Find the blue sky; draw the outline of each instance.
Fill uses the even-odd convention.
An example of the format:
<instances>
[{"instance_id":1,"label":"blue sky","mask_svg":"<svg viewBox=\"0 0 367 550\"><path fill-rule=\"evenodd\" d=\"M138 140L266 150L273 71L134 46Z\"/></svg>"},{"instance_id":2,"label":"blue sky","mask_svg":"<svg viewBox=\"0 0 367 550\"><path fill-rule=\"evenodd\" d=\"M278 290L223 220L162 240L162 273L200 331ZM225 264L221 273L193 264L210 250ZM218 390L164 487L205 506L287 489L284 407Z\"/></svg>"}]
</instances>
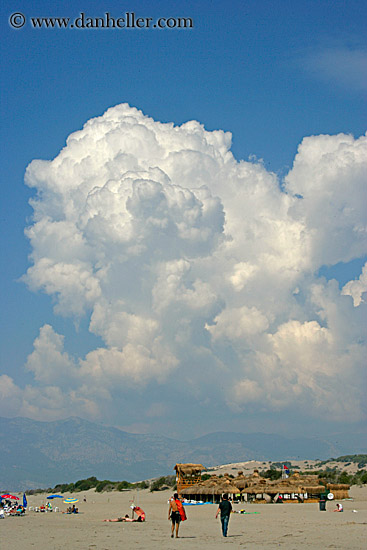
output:
<instances>
[{"instance_id":1,"label":"blue sky","mask_svg":"<svg viewBox=\"0 0 367 550\"><path fill-rule=\"evenodd\" d=\"M16 404L1 411L4 416L28 415L40 419L64 417L71 394L79 385L62 389L65 402L48 415L48 405L37 408L37 398L24 395L26 385L30 393L58 387L57 376L48 382L43 372L51 355L29 359L42 326L52 326L52 332L44 331L45 346L55 341L55 334L64 338L60 357L79 371L88 351L117 347L124 354L131 341L116 344L102 321L93 331L88 328L100 302L92 304L76 316L66 305L62 314L54 312L62 289L43 291L45 284L33 279L33 292L21 278L34 262L28 255L41 244L37 236L32 246L23 231L35 222L29 200L37 191L24 185L25 168L35 159L52 160L60 154L68 136L115 105L128 103L156 121L178 125L196 119L210 133L216 130L231 132L234 162L250 160L251 167L258 166L265 182L275 172L278 185L294 195L307 195L307 177L317 179L321 163L304 176L302 165L313 162L315 150L325 146L318 138L308 144L288 183L283 181L293 165L298 146L308 136L351 134L356 142L347 145L358 155L366 128L366 2L344 1L153 2L106 2L53 2L3 2L1 7L2 29L2 207L1 225L3 264L1 275L2 299L1 371L14 385L5 395ZM245 352L226 335L226 324L235 300L213 284L186 251L184 260L216 297L215 306L189 317L204 339L190 343L207 352L201 384L208 379L208 391L195 394L187 381L179 391L182 401L193 403L187 427L173 427L167 418L176 419L172 397L176 390L177 372L190 371L174 344L166 323L157 312L151 318L138 302L130 303L128 313L159 324L159 340L174 358L163 375L147 364L154 374L145 389L134 383L126 393L124 373L121 389L105 389L110 394L99 410L73 408L80 415L139 431L161 431L175 435L213 431L230 423L241 431L274 429L273 423L284 433L293 433L301 426L319 427L324 409L310 419L305 404L299 413L296 398L283 407L269 386L264 395L259 388L265 375L259 357L269 352L266 345L248 338ZM291 210L310 236L320 231L320 248L304 272L302 281L294 284L299 296L297 313L291 303L282 311L271 311L241 295L242 316L250 311L266 332L266 338L279 343L295 320L307 331L316 320L320 329L330 330L330 340L337 337L332 328L342 321L345 293L337 321L311 308L315 285L323 284L330 303L348 282L359 279L366 259L366 241L357 230L367 223L357 216L341 227L330 225L329 229L345 247L332 254L327 250L328 232L322 228L322 193L317 187L308 201L309 214L306 222L298 205ZM101 17L107 11L116 19L128 11L144 17L192 17L193 29L97 29L31 29L30 17L78 17L81 11L90 17ZM359 182L361 168L352 169L342 182L331 181L325 195L350 183L350 195L356 199L351 205L341 190L335 216L344 208L353 209L365 199L365 178ZM365 410L353 416L348 407L334 414L340 424L323 418L321 430L353 429L360 430L365 421ZM247 231L235 221L234 209L223 181L210 188L212 194L221 197L226 219L233 219L233 228ZM357 328L344 347L349 352L354 342L366 343L359 331L365 317L365 302L350 311ZM354 359L344 359L356 375L361 388L366 380L359 352ZM140 406L149 410L139 426L129 414L132 393ZM28 20L24 28L14 30L7 21L13 12L22 12ZM228 396L239 386L255 396L250 402L237 393L233 404ZM250 257L236 252L232 278ZM275 362L285 371L291 359L278 354ZM41 215L45 220L51 217L50 205L45 197ZM315 389L313 385L298 390L305 402ZM343 383L337 374L332 386L336 394L342 391ZM221 376L231 378L224 397L221 392ZM252 206L264 210L260 217L266 217L267 203L264 199ZM212 403L218 403L220 421L211 417ZM214 377L206 371L214 360L219 367ZM351 389L348 395L351 403L361 398ZM358 235L358 244L351 246L351 231ZM266 398L273 404L268 407L256 406ZM202 426L194 428L196 414L202 418ZM328 279L337 281L336 287L326 289ZM324 385L314 403L324 400ZM181 137L184 149L188 138L184 131ZM122 294L117 298L126 302L131 298ZM216 256L216 247L204 253ZM300 387L302 374L294 373ZM35 180L43 179L35 167ZM283 281L275 290L281 296ZM335 154L343 146L333 144ZM311 212L320 213L316 223ZM210 138L203 132L203 143ZM243 418L252 418L245 426Z\"/></svg>"}]
</instances>

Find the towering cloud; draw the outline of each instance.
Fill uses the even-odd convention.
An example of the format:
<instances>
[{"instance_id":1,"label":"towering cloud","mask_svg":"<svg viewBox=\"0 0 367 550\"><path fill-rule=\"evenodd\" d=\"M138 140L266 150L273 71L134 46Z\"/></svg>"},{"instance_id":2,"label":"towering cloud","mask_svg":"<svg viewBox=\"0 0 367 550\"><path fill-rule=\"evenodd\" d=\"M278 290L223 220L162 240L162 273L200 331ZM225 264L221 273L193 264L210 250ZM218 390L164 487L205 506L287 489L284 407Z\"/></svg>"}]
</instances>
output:
<instances>
[{"instance_id":1,"label":"towering cloud","mask_svg":"<svg viewBox=\"0 0 367 550\"><path fill-rule=\"evenodd\" d=\"M298 414L358 420L365 414L362 388L366 350L363 329L365 274L340 289L338 283L317 277L320 267L359 258L366 254L366 224L362 198L366 190L367 140L346 135L307 137L301 143L292 169L282 183L260 163L237 161L230 152L231 134L220 131L208 132L195 120L179 127L155 121L125 104L110 109L102 116L88 121L83 129L69 136L66 146L53 161L34 160L26 170L26 184L35 189L33 224L25 230L32 247L32 263L24 278L31 289L44 291L55 300L55 313L75 319L89 318L89 330L105 343L82 357L71 357L64 348L63 338L49 325L42 326L26 367L34 374L34 385L18 389L7 376L0 381L0 391L16 393L20 412L39 418L47 407L53 417L62 416L72 404L74 413L86 416L108 415L118 407L127 424L134 419L129 412L134 398L144 402L143 421L148 422L153 408L175 419L174 401L161 405L179 384L180 398L189 400L197 410L214 402L228 415L248 410L276 411L297 409ZM343 387L343 399L334 400Z\"/></svg>"}]
</instances>

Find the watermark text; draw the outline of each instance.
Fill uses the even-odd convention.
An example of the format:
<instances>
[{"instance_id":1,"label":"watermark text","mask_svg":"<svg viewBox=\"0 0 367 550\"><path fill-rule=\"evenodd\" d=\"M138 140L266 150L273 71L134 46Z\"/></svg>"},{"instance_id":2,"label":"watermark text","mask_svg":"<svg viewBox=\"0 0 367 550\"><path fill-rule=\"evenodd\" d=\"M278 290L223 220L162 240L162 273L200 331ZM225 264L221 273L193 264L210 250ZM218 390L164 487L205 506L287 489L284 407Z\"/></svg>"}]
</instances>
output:
<instances>
[{"instance_id":1,"label":"watermark text","mask_svg":"<svg viewBox=\"0 0 367 550\"><path fill-rule=\"evenodd\" d=\"M195 26L192 17L161 17L157 18L136 16L135 12L127 12L118 17L111 16L110 12L105 12L101 17L91 17L82 11L76 18L62 17L28 17L20 12L16 12L10 15L9 21L10 26L16 29L20 29L27 24L36 29L191 29Z\"/></svg>"}]
</instances>

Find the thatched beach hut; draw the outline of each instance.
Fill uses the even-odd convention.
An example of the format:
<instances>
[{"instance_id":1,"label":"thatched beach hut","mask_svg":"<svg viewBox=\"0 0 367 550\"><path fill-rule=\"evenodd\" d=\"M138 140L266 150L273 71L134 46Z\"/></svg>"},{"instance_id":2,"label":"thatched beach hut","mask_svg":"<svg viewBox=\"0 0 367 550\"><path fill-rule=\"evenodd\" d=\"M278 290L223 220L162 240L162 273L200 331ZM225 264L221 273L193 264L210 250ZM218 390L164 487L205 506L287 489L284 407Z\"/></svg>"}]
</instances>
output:
<instances>
[{"instance_id":1,"label":"thatched beach hut","mask_svg":"<svg viewBox=\"0 0 367 550\"><path fill-rule=\"evenodd\" d=\"M226 493L235 500L243 500L249 502L276 502L280 500L285 503L310 502L317 502L322 494L333 493L335 499L348 498L349 485L343 484L327 484L316 475L312 474L306 475L294 474L287 479L270 480L261 476L257 470L251 475L244 475L241 471L234 479L227 474L220 478L214 475L207 480L188 483L181 490L182 496L189 499L215 502L219 502L222 495ZM201 465L182 465L185 472L189 477L189 481L193 480L197 472L192 466L204 468Z\"/></svg>"},{"instance_id":2,"label":"thatched beach hut","mask_svg":"<svg viewBox=\"0 0 367 550\"><path fill-rule=\"evenodd\" d=\"M190 500L209 502L219 502L223 494L227 494L234 499L241 493L239 489L229 478L219 478L213 475L211 478L191 486L182 489L181 496Z\"/></svg>"},{"instance_id":3,"label":"thatched beach hut","mask_svg":"<svg viewBox=\"0 0 367 550\"><path fill-rule=\"evenodd\" d=\"M239 488L231 481L233 480L227 480L225 481L221 481L216 487L217 494L224 495L222 494L227 494L232 497L235 498L237 494L241 494Z\"/></svg>"},{"instance_id":4,"label":"thatched beach hut","mask_svg":"<svg viewBox=\"0 0 367 550\"><path fill-rule=\"evenodd\" d=\"M349 493L350 485L348 484L326 484L326 485L328 492L333 494L335 500L346 499L344 498L349 498Z\"/></svg>"},{"instance_id":5,"label":"thatched beach hut","mask_svg":"<svg viewBox=\"0 0 367 550\"><path fill-rule=\"evenodd\" d=\"M282 502L292 503L303 502L312 502L319 499L319 495L325 492L325 486L318 483L317 476L313 476L314 479L304 479L299 474L286 479L273 481L259 477L254 479L254 483L243 488L241 492L245 501L256 502L276 502L281 499Z\"/></svg>"},{"instance_id":6,"label":"thatched beach hut","mask_svg":"<svg viewBox=\"0 0 367 550\"><path fill-rule=\"evenodd\" d=\"M235 485L241 490L245 489L245 488L258 483L261 480L265 478L262 478L257 470L256 470L251 474L247 475L243 475L243 472L238 472L238 476L233 479L232 480L233 484Z\"/></svg>"},{"instance_id":7,"label":"thatched beach hut","mask_svg":"<svg viewBox=\"0 0 367 550\"><path fill-rule=\"evenodd\" d=\"M207 470L202 464L184 463L179 463L175 465L174 469L176 472L177 488L177 492L181 495L182 490L188 487L195 485L201 481L201 477L202 471Z\"/></svg>"},{"instance_id":8,"label":"thatched beach hut","mask_svg":"<svg viewBox=\"0 0 367 550\"><path fill-rule=\"evenodd\" d=\"M266 483L260 483L256 484L250 485L241 491L242 498L247 502L271 502L270 495L268 491L268 487Z\"/></svg>"}]
</instances>

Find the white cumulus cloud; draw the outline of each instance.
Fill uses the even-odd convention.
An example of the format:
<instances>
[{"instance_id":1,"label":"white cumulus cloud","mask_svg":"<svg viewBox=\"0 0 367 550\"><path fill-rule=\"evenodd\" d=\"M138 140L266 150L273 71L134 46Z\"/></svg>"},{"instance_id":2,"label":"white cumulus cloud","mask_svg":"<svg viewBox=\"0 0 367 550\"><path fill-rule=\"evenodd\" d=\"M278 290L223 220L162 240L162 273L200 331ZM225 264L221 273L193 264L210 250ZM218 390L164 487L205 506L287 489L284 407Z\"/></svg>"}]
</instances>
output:
<instances>
[{"instance_id":1,"label":"white cumulus cloud","mask_svg":"<svg viewBox=\"0 0 367 550\"><path fill-rule=\"evenodd\" d=\"M354 304L357 308L362 302L366 302L367 290L367 262L363 268L359 279L354 281L350 281L343 287L342 292L345 296L346 295L352 296Z\"/></svg>"},{"instance_id":2,"label":"white cumulus cloud","mask_svg":"<svg viewBox=\"0 0 367 550\"><path fill-rule=\"evenodd\" d=\"M35 383L18 389L9 377L0 379L3 394L13 394L20 409L40 418L49 407L55 418L71 408L83 416L113 415L120 406L125 425L134 420L129 411L138 395L147 407L139 420L143 423L161 414L175 419L174 400L154 408L179 389L181 398L198 407L221 403L223 410L271 410L295 410L305 418L331 411L335 417L355 421L366 415L360 390L365 373L361 358L366 351L365 336L361 330L364 302L365 270L359 281L350 281L343 290L316 277L320 267L363 257L366 253L366 219L363 201L366 192L367 138L348 135L306 137L300 145L292 168L283 183L260 163L235 160L231 152L231 134L220 130L209 132L196 120L177 126L154 120L126 104L115 106L71 135L61 153L52 161L34 160L26 170L26 183L37 191L31 202L35 218L25 232L32 246L31 265L23 278L32 290L42 290L55 301L55 313L78 320L83 317L89 319L89 330L103 343L82 357L70 357L65 340L49 325L43 326L26 363ZM334 398L343 387L343 399Z\"/></svg>"}]
</instances>

